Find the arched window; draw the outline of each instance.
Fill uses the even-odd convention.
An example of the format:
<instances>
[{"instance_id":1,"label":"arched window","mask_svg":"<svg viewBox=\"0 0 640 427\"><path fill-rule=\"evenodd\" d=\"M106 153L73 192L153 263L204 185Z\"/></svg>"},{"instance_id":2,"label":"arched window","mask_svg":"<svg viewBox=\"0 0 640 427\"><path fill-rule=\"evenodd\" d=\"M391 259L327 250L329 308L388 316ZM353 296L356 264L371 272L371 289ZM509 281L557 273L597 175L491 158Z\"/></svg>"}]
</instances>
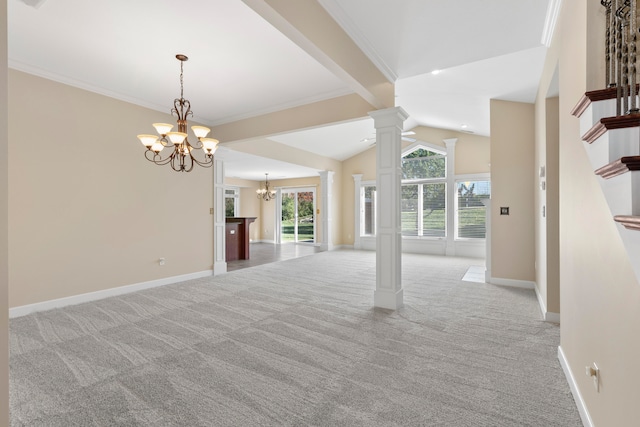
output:
<instances>
[{"instance_id":1,"label":"arched window","mask_svg":"<svg viewBox=\"0 0 640 427\"><path fill-rule=\"evenodd\" d=\"M456 175L454 170L455 156L455 143L444 147L419 141L404 149L401 161L402 169L401 198L401 232L411 250L419 250L417 245L426 244L437 253L444 252L443 246L447 248L447 253L457 253L448 249L458 244L468 245L486 237L486 209L481 200L490 197L491 192L490 177L488 173ZM376 181L356 181L356 208L359 213L356 218L358 236L355 246L361 248L372 248L371 238L376 235ZM435 242L441 242L441 247L436 248ZM448 171L448 165L453 169Z\"/></svg>"},{"instance_id":2,"label":"arched window","mask_svg":"<svg viewBox=\"0 0 640 427\"><path fill-rule=\"evenodd\" d=\"M446 153L421 145L413 145L405 152L402 158L402 218L401 223L403 236L419 236L446 237Z\"/></svg>"}]
</instances>

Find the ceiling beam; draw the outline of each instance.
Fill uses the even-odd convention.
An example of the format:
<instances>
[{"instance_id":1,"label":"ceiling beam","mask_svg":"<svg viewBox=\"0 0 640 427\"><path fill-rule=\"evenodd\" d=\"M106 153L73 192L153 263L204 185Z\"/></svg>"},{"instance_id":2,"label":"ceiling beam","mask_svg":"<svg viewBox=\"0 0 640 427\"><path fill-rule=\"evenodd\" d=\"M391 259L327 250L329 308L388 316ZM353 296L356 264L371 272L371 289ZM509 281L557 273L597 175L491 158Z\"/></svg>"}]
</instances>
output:
<instances>
[{"instance_id":1,"label":"ceiling beam","mask_svg":"<svg viewBox=\"0 0 640 427\"><path fill-rule=\"evenodd\" d=\"M242 0L247 5L353 89L359 95L376 109L394 107L394 87L345 32L316 0Z\"/></svg>"},{"instance_id":2,"label":"ceiling beam","mask_svg":"<svg viewBox=\"0 0 640 427\"><path fill-rule=\"evenodd\" d=\"M357 94L351 94L304 105L216 126L211 128L213 137L225 143L270 136L296 130L322 126L327 124L367 117L367 113L376 109Z\"/></svg>"}]
</instances>

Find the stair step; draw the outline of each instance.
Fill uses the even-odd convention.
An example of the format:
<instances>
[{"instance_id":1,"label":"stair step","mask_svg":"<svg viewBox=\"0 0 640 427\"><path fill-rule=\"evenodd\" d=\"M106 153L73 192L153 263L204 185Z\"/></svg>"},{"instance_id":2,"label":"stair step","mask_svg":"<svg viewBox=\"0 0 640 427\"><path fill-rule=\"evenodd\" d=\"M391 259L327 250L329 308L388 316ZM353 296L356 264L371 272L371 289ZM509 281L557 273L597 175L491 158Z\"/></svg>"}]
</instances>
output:
<instances>
[{"instance_id":1,"label":"stair step","mask_svg":"<svg viewBox=\"0 0 640 427\"><path fill-rule=\"evenodd\" d=\"M588 132L583 135L582 139L586 142L590 144L595 141L609 130L636 127L640 127L640 114L630 114L628 115L603 118L591 128Z\"/></svg>"},{"instance_id":2,"label":"stair step","mask_svg":"<svg viewBox=\"0 0 640 427\"><path fill-rule=\"evenodd\" d=\"M614 87L610 88L586 92L576 105L571 111L571 114L576 117L580 117L586 110L590 104L598 101L602 101L606 100L615 99L617 94L617 89Z\"/></svg>"},{"instance_id":3,"label":"stair step","mask_svg":"<svg viewBox=\"0 0 640 427\"><path fill-rule=\"evenodd\" d=\"M620 175L629 171L636 171L640 170L640 156L627 156L621 158L602 167L596 170L595 173L605 179L613 178L614 177Z\"/></svg>"},{"instance_id":4,"label":"stair step","mask_svg":"<svg viewBox=\"0 0 640 427\"><path fill-rule=\"evenodd\" d=\"M614 220L622 225L626 228L630 230L635 230L640 231L640 216L618 215L614 216Z\"/></svg>"},{"instance_id":5,"label":"stair step","mask_svg":"<svg viewBox=\"0 0 640 427\"><path fill-rule=\"evenodd\" d=\"M587 109L591 104L596 102L617 99L617 87L612 87L610 88L602 89L586 92L570 112L572 115L579 118ZM640 94L640 84L636 84L636 89L635 94ZM628 90L631 88L628 85Z\"/></svg>"}]
</instances>

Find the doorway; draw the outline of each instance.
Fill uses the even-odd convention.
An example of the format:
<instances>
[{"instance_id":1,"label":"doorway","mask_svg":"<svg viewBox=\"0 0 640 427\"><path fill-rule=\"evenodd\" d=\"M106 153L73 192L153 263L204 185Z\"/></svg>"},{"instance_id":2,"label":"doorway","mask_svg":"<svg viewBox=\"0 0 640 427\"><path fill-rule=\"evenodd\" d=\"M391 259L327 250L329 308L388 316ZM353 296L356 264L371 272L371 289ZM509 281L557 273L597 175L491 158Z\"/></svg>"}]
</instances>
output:
<instances>
[{"instance_id":1,"label":"doorway","mask_svg":"<svg viewBox=\"0 0 640 427\"><path fill-rule=\"evenodd\" d=\"M315 212L316 214L316 190L312 187L306 187L302 188L282 188L280 194L279 208L280 212L280 224L279 243L303 243L314 244L316 241Z\"/></svg>"}]
</instances>

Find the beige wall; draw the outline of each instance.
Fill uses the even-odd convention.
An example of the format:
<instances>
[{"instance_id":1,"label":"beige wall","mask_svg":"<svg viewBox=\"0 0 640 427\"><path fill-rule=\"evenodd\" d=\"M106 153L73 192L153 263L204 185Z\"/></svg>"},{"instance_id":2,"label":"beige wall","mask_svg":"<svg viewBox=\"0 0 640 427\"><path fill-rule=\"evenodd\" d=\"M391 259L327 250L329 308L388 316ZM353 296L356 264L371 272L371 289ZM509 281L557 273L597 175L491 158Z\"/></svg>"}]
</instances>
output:
<instances>
[{"instance_id":1,"label":"beige wall","mask_svg":"<svg viewBox=\"0 0 640 427\"><path fill-rule=\"evenodd\" d=\"M153 133L152 122L174 120L168 115L10 69L9 154L12 160L9 166L9 284L9 303L12 307L162 278L212 269L213 254L212 231L212 170L199 168L190 173L176 173L167 166L161 167L144 160L144 148L136 138L137 133ZM166 266L158 266L159 257L166 258Z\"/></svg>"},{"instance_id":2,"label":"beige wall","mask_svg":"<svg viewBox=\"0 0 640 427\"><path fill-rule=\"evenodd\" d=\"M578 119L568 114L585 91L604 87L603 63L604 57L600 40L604 38L603 10L599 3L580 0L565 0L559 22L560 32L553 42L559 44L560 110L560 263L561 345L595 426L628 426L637 424L637 405L640 400L640 371L636 368L640 355L640 286L634 275L609 210L588 160L580 136ZM585 366L595 362L601 369L602 380L600 393L596 392L590 379L584 373Z\"/></svg>"},{"instance_id":3,"label":"beige wall","mask_svg":"<svg viewBox=\"0 0 640 427\"><path fill-rule=\"evenodd\" d=\"M0 240L0 426L9 426L9 348L8 331L9 327L8 320L8 243L8 181L7 164L8 148L7 85L8 81L7 70L7 0L0 0L0 98L2 105L0 105Z\"/></svg>"},{"instance_id":4,"label":"beige wall","mask_svg":"<svg viewBox=\"0 0 640 427\"><path fill-rule=\"evenodd\" d=\"M535 260L534 223L534 149L535 145L534 130L534 104L529 104L495 100L491 100L491 170L492 192L491 273L494 278L534 282L535 278L534 264ZM510 215L500 215L500 207L510 207Z\"/></svg>"},{"instance_id":5,"label":"beige wall","mask_svg":"<svg viewBox=\"0 0 640 427\"><path fill-rule=\"evenodd\" d=\"M455 175L490 172L490 140L486 137L466 133L428 127L419 126L412 129L415 133L411 138L445 148L444 139L457 138L455 153ZM362 181L376 180L376 153L375 146L342 162L342 205L341 220L343 228L343 234L344 244L353 245L354 241L355 202L353 174L362 174ZM411 146L413 142L403 141L403 147Z\"/></svg>"}]
</instances>

